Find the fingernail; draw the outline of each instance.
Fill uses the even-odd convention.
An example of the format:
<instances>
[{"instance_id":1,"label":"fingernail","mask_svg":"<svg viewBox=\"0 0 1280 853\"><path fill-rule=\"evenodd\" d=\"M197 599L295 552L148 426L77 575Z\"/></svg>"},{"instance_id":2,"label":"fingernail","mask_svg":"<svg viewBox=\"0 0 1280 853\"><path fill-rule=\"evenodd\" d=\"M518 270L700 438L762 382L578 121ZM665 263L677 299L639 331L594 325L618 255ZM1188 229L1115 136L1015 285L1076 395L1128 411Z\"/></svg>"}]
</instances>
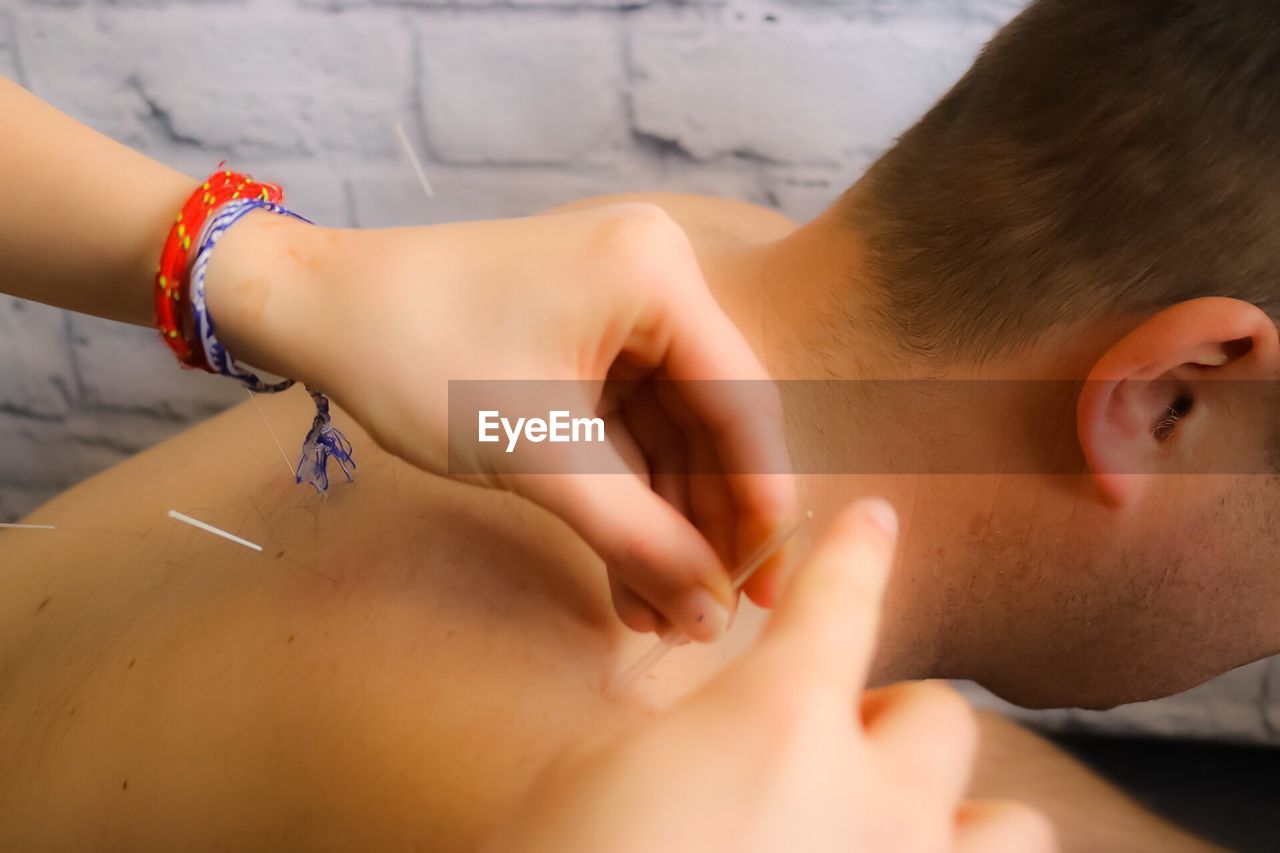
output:
<instances>
[{"instance_id":1,"label":"fingernail","mask_svg":"<svg viewBox=\"0 0 1280 853\"><path fill-rule=\"evenodd\" d=\"M884 533L892 540L898 536L899 524L897 513L891 504L880 498L869 498L860 502L860 510L866 518L881 528Z\"/></svg>"},{"instance_id":2,"label":"fingernail","mask_svg":"<svg viewBox=\"0 0 1280 853\"><path fill-rule=\"evenodd\" d=\"M684 629L689 636L696 640L704 642L715 640L725 632L728 622L728 611L709 590L699 587L688 591L677 600L674 613L676 624Z\"/></svg>"}]
</instances>

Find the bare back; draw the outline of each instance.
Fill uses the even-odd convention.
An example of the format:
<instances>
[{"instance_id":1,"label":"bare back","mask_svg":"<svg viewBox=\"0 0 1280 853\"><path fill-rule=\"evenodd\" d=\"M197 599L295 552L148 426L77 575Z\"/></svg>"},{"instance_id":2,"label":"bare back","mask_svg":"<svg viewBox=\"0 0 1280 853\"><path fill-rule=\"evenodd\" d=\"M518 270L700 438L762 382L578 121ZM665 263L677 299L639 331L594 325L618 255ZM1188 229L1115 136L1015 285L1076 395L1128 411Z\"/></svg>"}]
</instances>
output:
<instances>
[{"instance_id":1,"label":"bare back","mask_svg":"<svg viewBox=\"0 0 1280 853\"><path fill-rule=\"evenodd\" d=\"M608 675L653 640L628 634L613 616L602 566L559 521L517 498L424 475L382 452L342 413L337 416L357 447L357 482L321 496L294 484L261 419L246 403L67 491L33 514L31 520L57 524L59 531L0 531L0 848L469 849L553 755L566 745L615 730L669 702L719 667L736 643L686 648L622 700L603 695ZM628 197L661 202L686 226L700 250L781 235L789 225L775 214L735 202L666 195ZM300 390L260 401L277 433L290 438L310 421L309 401ZM262 544L259 554L166 519L173 508ZM749 636L756 620L740 619L737 642Z\"/></svg>"}]
</instances>

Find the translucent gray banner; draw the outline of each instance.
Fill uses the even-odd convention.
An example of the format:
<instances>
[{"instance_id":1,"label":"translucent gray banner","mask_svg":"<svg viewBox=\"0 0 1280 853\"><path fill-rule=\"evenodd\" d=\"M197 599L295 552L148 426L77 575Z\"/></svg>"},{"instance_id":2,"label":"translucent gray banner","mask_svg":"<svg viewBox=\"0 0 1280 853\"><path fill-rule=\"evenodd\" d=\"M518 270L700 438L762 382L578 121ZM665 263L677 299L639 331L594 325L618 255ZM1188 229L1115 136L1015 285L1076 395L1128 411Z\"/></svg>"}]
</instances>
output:
<instances>
[{"instance_id":1,"label":"translucent gray banner","mask_svg":"<svg viewBox=\"0 0 1280 853\"><path fill-rule=\"evenodd\" d=\"M777 474L789 470L804 474L921 475L1067 475L1084 473L1089 464L1106 465L1110 472L1164 475L1276 475L1280 466L1280 381L1206 380L1193 375L1188 378L1124 383L1071 380L800 380L773 382L641 380L586 384L575 381L451 381L449 392L449 444L451 472L483 470L499 458L504 469L537 473L618 473L643 467L675 474ZM790 459L778 451L782 433Z\"/></svg>"}]
</instances>

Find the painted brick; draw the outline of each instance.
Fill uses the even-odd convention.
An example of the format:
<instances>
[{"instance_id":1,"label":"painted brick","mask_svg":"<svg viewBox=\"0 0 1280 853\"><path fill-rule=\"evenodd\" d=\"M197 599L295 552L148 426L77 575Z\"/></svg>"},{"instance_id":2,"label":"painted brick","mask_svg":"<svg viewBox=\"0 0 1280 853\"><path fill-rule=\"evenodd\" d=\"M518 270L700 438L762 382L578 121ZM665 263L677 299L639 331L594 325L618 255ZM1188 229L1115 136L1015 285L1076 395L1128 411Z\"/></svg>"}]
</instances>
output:
<instances>
[{"instance_id":1,"label":"painted brick","mask_svg":"<svg viewBox=\"0 0 1280 853\"><path fill-rule=\"evenodd\" d=\"M407 163L392 171L360 176L353 180L351 186L356 222L364 227L381 227L527 215L575 199L614 191L616 174L607 170L596 172L539 167L499 169L439 168L427 170L436 195L428 201Z\"/></svg>"},{"instance_id":2,"label":"painted brick","mask_svg":"<svg viewBox=\"0 0 1280 853\"><path fill-rule=\"evenodd\" d=\"M351 174L350 187L356 223L366 228L528 215L570 201L596 195L662 190L730 196L767 204L771 196L761 188L755 163L697 164L668 152L653 157L637 151L606 165L573 168L550 166L486 167L460 166L427 159L424 166L436 195L428 200L404 156L389 162L368 163ZM407 128L413 147L422 157L423 145L415 128Z\"/></svg>"},{"instance_id":3,"label":"painted brick","mask_svg":"<svg viewBox=\"0 0 1280 853\"><path fill-rule=\"evenodd\" d=\"M0 411L0 441L7 447L22 447L22 453L7 453L0 457L0 487L64 489L177 433L188 425L188 420L158 418L151 414L139 412L72 412L64 420L42 421Z\"/></svg>"},{"instance_id":4,"label":"painted brick","mask_svg":"<svg viewBox=\"0 0 1280 853\"><path fill-rule=\"evenodd\" d=\"M845 189L845 185L824 174L808 177L802 175L776 175L768 178L765 182L769 199L776 208L788 216L801 222L807 221L825 210Z\"/></svg>"},{"instance_id":5,"label":"painted brick","mask_svg":"<svg viewBox=\"0 0 1280 853\"><path fill-rule=\"evenodd\" d=\"M727 159L716 163L697 163L684 156L669 152L652 169L628 169L621 177L615 191L631 192L655 190L729 197L767 206L772 203L770 197L763 185L759 164L744 160Z\"/></svg>"},{"instance_id":6,"label":"painted brick","mask_svg":"<svg viewBox=\"0 0 1280 853\"><path fill-rule=\"evenodd\" d=\"M29 301L0 296L0 407L37 416L48 417L59 416L67 412L76 388L71 358L67 346L65 313L60 310Z\"/></svg>"},{"instance_id":7,"label":"painted brick","mask_svg":"<svg viewBox=\"0 0 1280 853\"><path fill-rule=\"evenodd\" d=\"M49 487L0 484L0 522L11 523L18 521L49 500L56 496L62 489L58 487ZM5 535L29 535L19 531L8 531Z\"/></svg>"},{"instance_id":8,"label":"painted brick","mask_svg":"<svg viewBox=\"0 0 1280 853\"><path fill-rule=\"evenodd\" d=\"M235 382L201 372L180 369L154 330L78 315L72 317L72 351L82 385L85 403L89 406L152 412L162 416L191 416L211 413L243 399L245 394Z\"/></svg>"},{"instance_id":9,"label":"painted brick","mask_svg":"<svg viewBox=\"0 0 1280 853\"><path fill-rule=\"evenodd\" d=\"M838 20L822 23L748 22L712 28L698 22L671 23L660 16L647 16L630 35L633 119L635 130L676 144L696 158L706 160L737 151L783 163L842 163L866 147L882 148L911 123L959 77L991 30L987 27L916 20L899 28Z\"/></svg>"},{"instance_id":10,"label":"painted brick","mask_svg":"<svg viewBox=\"0 0 1280 853\"><path fill-rule=\"evenodd\" d=\"M814 8L833 7L846 16L877 22L898 22L908 19L949 20L1002 25L1028 4L1029 0L784 0L785 4L793 7ZM751 2L752 6L768 8L772 5L767 2Z\"/></svg>"},{"instance_id":11,"label":"painted brick","mask_svg":"<svg viewBox=\"0 0 1280 853\"><path fill-rule=\"evenodd\" d=\"M806 221L816 216L832 204L844 191L858 180L873 158L870 154L862 158L851 158L836 169L821 169L786 166L768 166L763 169L762 180L768 196L772 203L789 216L801 221Z\"/></svg>"},{"instance_id":12,"label":"painted brick","mask_svg":"<svg viewBox=\"0 0 1280 853\"><path fill-rule=\"evenodd\" d=\"M0 77L4 77L21 82L18 75L15 50L16 44L12 36L12 23L7 13L0 11Z\"/></svg>"},{"instance_id":13,"label":"painted brick","mask_svg":"<svg viewBox=\"0 0 1280 853\"><path fill-rule=\"evenodd\" d=\"M336 149L389 154L393 145L387 129L392 117L412 110L412 42L405 28L381 16L301 15L280 4L271 7L166 8L151 10L87 10L82 14L28 13L19 22L22 56L32 90L118 139L130 142L163 141L236 152L311 152Z\"/></svg>"},{"instance_id":14,"label":"painted brick","mask_svg":"<svg viewBox=\"0 0 1280 853\"><path fill-rule=\"evenodd\" d=\"M104 469L125 456L125 452L102 443L83 443L70 439L64 424L47 422L0 413L0 442L7 447L23 447L23 453L7 453L0 456L0 482L24 485L56 486L63 487L71 485L91 473Z\"/></svg>"},{"instance_id":15,"label":"painted brick","mask_svg":"<svg viewBox=\"0 0 1280 853\"><path fill-rule=\"evenodd\" d=\"M457 6L469 9L537 8L558 9L609 9L632 8L649 5L653 0L371 0L376 5L396 5L426 7ZM360 0L343 0L343 2L360 2Z\"/></svg>"},{"instance_id":16,"label":"painted brick","mask_svg":"<svg viewBox=\"0 0 1280 853\"><path fill-rule=\"evenodd\" d=\"M620 34L616 20L577 15L502 25L492 20L432 19L421 24L420 102L429 150L436 159L456 163L577 163L608 158L625 141Z\"/></svg>"},{"instance_id":17,"label":"painted brick","mask_svg":"<svg viewBox=\"0 0 1280 853\"><path fill-rule=\"evenodd\" d=\"M494 169L428 164L427 171L436 196L427 200L406 162L398 164L392 170L367 171L352 177L351 189L356 220L361 227L384 227L530 215L564 203L592 196L661 190L727 196L767 205L771 197L761 186L753 163L738 168L689 164L678 157L665 164L631 162L594 170L541 167Z\"/></svg>"}]
</instances>

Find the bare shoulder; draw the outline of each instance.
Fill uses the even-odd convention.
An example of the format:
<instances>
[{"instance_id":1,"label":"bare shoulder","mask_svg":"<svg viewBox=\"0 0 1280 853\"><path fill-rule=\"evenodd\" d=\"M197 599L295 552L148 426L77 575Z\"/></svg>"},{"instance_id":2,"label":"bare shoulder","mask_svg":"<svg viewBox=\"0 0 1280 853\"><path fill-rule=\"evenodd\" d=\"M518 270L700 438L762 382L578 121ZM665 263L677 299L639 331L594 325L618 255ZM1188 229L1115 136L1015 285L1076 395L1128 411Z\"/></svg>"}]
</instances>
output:
<instances>
[{"instance_id":1,"label":"bare shoulder","mask_svg":"<svg viewBox=\"0 0 1280 853\"><path fill-rule=\"evenodd\" d=\"M643 202L659 206L695 238L726 243L750 243L777 240L794 231L797 226L795 221L773 209L732 198L670 192L637 192L611 194L586 198L555 207L545 213L567 212L629 202Z\"/></svg>"}]
</instances>

